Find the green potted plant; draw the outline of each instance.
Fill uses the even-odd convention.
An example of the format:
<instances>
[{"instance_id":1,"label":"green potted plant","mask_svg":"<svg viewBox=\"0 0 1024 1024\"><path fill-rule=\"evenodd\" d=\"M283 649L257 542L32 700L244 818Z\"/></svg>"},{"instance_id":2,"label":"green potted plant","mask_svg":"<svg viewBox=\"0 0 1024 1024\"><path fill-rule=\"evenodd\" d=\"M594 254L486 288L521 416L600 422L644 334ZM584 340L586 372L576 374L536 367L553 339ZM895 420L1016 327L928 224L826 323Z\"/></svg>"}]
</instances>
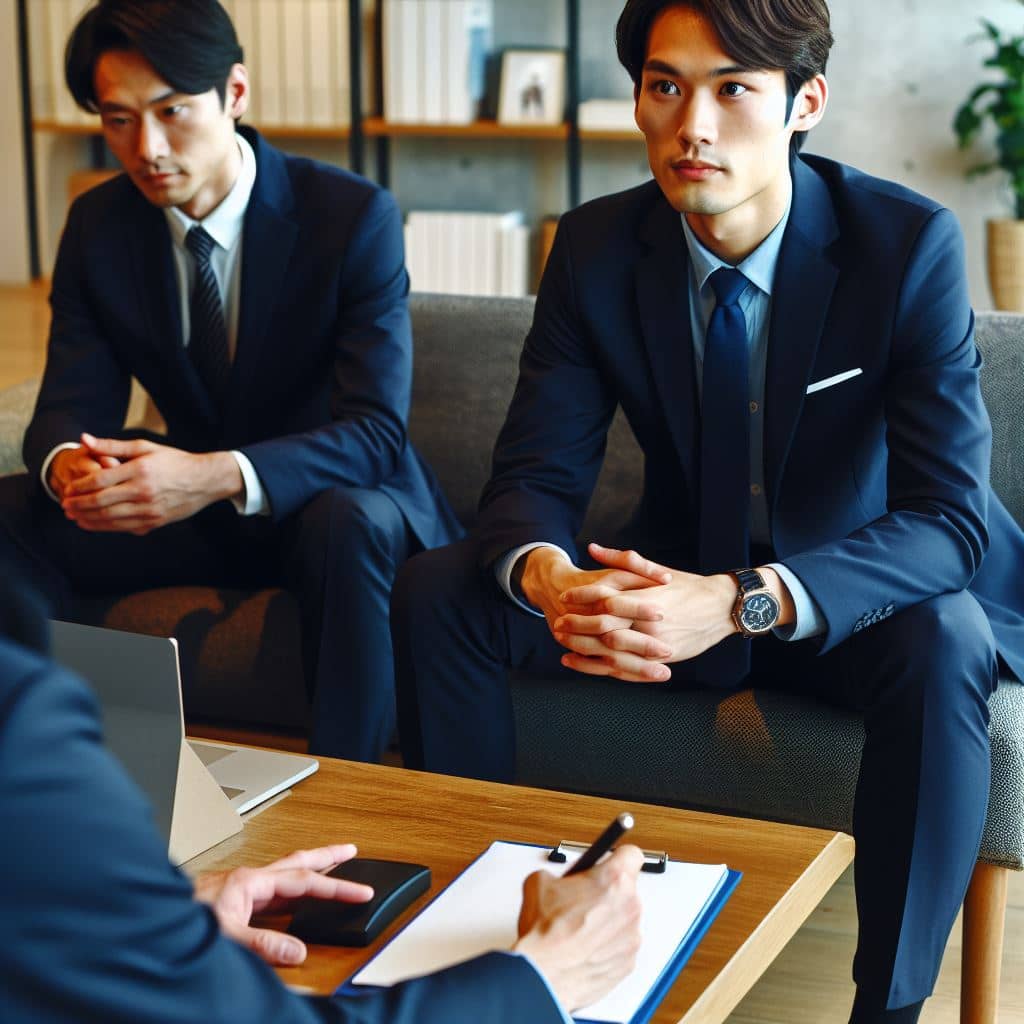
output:
<instances>
[{"instance_id":1,"label":"green potted plant","mask_svg":"<svg viewBox=\"0 0 1024 1024\"><path fill-rule=\"evenodd\" d=\"M996 131L996 157L968 169L967 176L971 178L999 169L1008 176L1015 207L1015 218L990 219L987 223L987 246L989 282L997 309L1024 310L1024 35L1004 37L996 26L984 20L985 37L994 45L994 51L983 63L984 67L998 69L1002 79L979 84L956 113L953 126L961 149L966 149L975 141L987 121L992 121Z\"/></svg>"}]
</instances>

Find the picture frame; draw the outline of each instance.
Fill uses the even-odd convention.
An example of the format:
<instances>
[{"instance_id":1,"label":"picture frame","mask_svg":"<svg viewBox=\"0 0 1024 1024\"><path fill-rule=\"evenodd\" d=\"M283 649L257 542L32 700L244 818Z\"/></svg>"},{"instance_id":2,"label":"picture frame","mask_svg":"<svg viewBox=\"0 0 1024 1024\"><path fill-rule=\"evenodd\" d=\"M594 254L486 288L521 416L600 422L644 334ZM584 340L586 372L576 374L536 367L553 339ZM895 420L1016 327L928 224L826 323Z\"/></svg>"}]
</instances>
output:
<instances>
[{"instance_id":1,"label":"picture frame","mask_svg":"<svg viewBox=\"0 0 1024 1024\"><path fill-rule=\"evenodd\" d=\"M498 123L508 125L555 125L563 123L565 114L566 59L564 49L508 49L502 53L497 118Z\"/></svg>"}]
</instances>

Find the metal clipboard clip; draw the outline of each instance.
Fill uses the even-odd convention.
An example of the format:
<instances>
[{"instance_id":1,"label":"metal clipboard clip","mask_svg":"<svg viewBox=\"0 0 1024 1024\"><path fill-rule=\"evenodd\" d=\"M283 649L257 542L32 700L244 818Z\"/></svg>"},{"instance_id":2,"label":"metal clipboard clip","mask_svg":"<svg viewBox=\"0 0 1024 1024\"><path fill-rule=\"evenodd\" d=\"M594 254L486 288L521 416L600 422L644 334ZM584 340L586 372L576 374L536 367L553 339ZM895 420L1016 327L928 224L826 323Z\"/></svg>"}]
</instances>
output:
<instances>
[{"instance_id":1,"label":"metal clipboard clip","mask_svg":"<svg viewBox=\"0 0 1024 1024\"><path fill-rule=\"evenodd\" d=\"M573 841L563 840L552 849L547 858L550 863L566 863L568 853L582 853L588 849L590 844ZM668 856L666 851L642 850L644 861L641 869L643 872L660 874L665 872L668 861Z\"/></svg>"}]
</instances>

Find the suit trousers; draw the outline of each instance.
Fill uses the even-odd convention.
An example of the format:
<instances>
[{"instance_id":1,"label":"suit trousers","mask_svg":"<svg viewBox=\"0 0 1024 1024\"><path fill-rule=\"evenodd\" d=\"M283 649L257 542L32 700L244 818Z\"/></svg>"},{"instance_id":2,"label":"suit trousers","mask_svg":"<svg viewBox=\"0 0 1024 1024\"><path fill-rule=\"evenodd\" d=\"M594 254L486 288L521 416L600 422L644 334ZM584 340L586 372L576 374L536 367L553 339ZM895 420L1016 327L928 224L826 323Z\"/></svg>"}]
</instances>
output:
<instances>
[{"instance_id":1,"label":"suit trousers","mask_svg":"<svg viewBox=\"0 0 1024 1024\"><path fill-rule=\"evenodd\" d=\"M859 934L853 973L861 1002L892 1010L925 999L932 991L948 935L963 899L978 852L987 806L990 766L987 700L997 684L996 647L987 617L972 595L965 591L937 596L858 632L823 655L814 639L791 643L770 636L753 640L752 671L741 685L790 690L864 715L866 737L854 803L853 830L857 845L855 872ZM565 687L585 684L558 663L562 650L550 636L545 620L518 609L501 590L492 572L478 567L476 546L470 541L416 555L400 572L391 601L400 735L407 766L431 771L508 782L515 776L514 718L507 678L509 668L565 677ZM672 688L692 687L697 660L673 665Z\"/></svg>"},{"instance_id":2,"label":"suit trousers","mask_svg":"<svg viewBox=\"0 0 1024 1024\"><path fill-rule=\"evenodd\" d=\"M388 623L388 599L395 573L416 544L397 505L382 491L338 486L322 491L295 514L276 524L267 517L240 517L227 502L218 502L192 517L138 537L129 534L87 532L65 519L59 507L24 475L0 479L0 521L14 541L18 557L25 562L59 616L73 616L73 597L123 593L160 586L189 585L240 587L283 586L295 596L300 610L304 680L312 706L311 753L365 761L378 761L394 730L393 664Z\"/></svg>"}]
</instances>

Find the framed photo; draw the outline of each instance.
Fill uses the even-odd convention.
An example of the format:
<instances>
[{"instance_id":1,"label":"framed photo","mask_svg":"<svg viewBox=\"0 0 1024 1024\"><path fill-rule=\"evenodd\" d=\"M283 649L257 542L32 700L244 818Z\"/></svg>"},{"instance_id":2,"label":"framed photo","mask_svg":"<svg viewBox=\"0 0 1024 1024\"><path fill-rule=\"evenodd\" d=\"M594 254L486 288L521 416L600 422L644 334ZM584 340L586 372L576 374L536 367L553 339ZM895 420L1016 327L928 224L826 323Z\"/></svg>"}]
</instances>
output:
<instances>
[{"instance_id":1,"label":"framed photo","mask_svg":"<svg viewBox=\"0 0 1024 1024\"><path fill-rule=\"evenodd\" d=\"M563 123L565 110L565 53L561 50L506 50L502 56L497 119L499 123L513 125L546 124L551 125Z\"/></svg>"}]
</instances>

